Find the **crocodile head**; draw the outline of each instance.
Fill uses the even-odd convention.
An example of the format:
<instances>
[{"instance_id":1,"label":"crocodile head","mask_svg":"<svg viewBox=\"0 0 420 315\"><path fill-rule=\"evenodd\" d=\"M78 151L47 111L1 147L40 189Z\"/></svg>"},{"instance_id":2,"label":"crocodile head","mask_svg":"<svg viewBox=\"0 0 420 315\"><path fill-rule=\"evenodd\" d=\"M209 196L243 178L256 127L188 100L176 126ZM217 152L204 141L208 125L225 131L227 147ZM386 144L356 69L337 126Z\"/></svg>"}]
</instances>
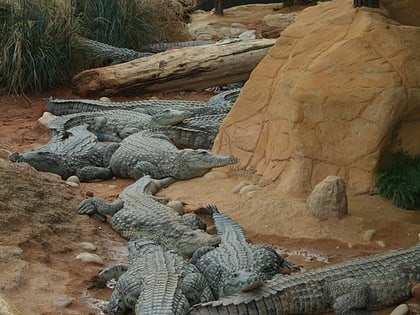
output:
<instances>
[{"instance_id":1,"label":"crocodile head","mask_svg":"<svg viewBox=\"0 0 420 315\"><path fill-rule=\"evenodd\" d=\"M177 251L184 256L190 256L199 248L205 246L209 246L214 247L218 245L222 239L217 235L211 235L201 230L193 230L185 231L178 240L176 244Z\"/></svg>"},{"instance_id":2,"label":"crocodile head","mask_svg":"<svg viewBox=\"0 0 420 315\"><path fill-rule=\"evenodd\" d=\"M191 112L172 109L166 109L152 116L150 123L149 122L150 127L155 128L163 126L168 126L175 125L182 122L184 120L193 116Z\"/></svg>"},{"instance_id":3,"label":"crocodile head","mask_svg":"<svg viewBox=\"0 0 420 315\"><path fill-rule=\"evenodd\" d=\"M223 297L235 294L239 292L244 292L249 291L253 289L262 285L263 281L262 277L254 272L244 270L240 270L235 272L227 274L224 279L223 284L219 290L219 297Z\"/></svg>"},{"instance_id":4,"label":"crocodile head","mask_svg":"<svg viewBox=\"0 0 420 315\"><path fill-rule=\"evenodd\" d=\"M238 160L238 158L232 155L227 156L219 155L207 150L201 149L195 150L183 150L181 154L178 166L178 173L176 177L181 179L185 179L202 176L213 168L220 167L236 163Z\"/></svg>"},{"instance_id":5,"label":"crocodile head","mask_svg":"<svg viewBox=\"0 0 420 315\"><path fill-rule=\"evenodd\" d=\"M64 171L62 166L63 160L60 156L52 152L44 151L39 151L33 150L35 151L29 151L22 154L16 153L11 153L9 156L9 160L13 162L26 162L39 171L48 172L52 172L58 174L63 177L67 175Z\"/></svg>"}]
</instances>

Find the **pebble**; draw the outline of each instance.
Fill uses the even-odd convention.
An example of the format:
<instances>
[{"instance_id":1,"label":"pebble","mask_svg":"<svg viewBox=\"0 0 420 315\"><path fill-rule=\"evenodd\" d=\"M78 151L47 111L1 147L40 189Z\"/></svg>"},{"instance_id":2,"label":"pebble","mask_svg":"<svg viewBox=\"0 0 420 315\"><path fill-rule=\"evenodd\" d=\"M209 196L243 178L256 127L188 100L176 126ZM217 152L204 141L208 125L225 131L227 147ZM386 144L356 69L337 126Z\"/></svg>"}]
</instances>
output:
<instances>
[{"instance_id":1,"label":"pebble","mask_svg":"<svg viewBox=\"0 0 420 315\"><path fill-rule=\"evenodd\" d=\"M384 248L386 247L386 245L384 241L382 241L378 240L380 241L376 241L376 243L379 247Z\"/></svg>"},{"instance_id":2,"label":"pebble","mask_svg":"<svg viewBox=\"0 0 420 315\"><path fill-rule=\"evenodd\" d=\"M208 180L212 180L218 178L227 178L228 176L229 175L225 172L219 171L212 171L207 173L203 176L203 177Z\"/></svg>"},{"instance_id":3,"label":"pebble","mask_svg":"<svg viewBox=\"0 0 420 315\"><path fill-rule=\"evenodd\" d=\"M72 304L72 300L65 298L59 298L57 299L53 302L54 306L62 308L64 308Z\"/></svg>"},{"instance_id":4,"label":"pebble","mask_svg":"<svg viewBox=\"0 0 420 315\"><path fill-rule=\"evenodd\" d=\"M415 285L414 285L411 291L413 295L417 302L420 302L420 283L419 283Z\"/></svg>"},{"instance_id":5,"label":"pebble","mask_svg":"<svg viewBox=\"0 0 420 315\"><path fill-rule=\"evenodd\" d=\"M403 315L408 314L409 310L409 309L407 304L401 304L395 308L390 314L391 315Z\"/></svg>"},{"instance_id":6,"label":"pebble","mask_svg":"<svg viewBox=\"0 0 420 315\"><path fill-rule=\"evenodd\" d=\"M369 242L372 238L373 236L376 232L376 230L372 229L368 229L370 230L365 231L362 238L363 240L364 241Z\"/></svg>"},{"instance_id":7,"label":"pebble","mask_svg":"<svg viewBox=\"0 0 420 315\"><path fill-rule=\"evenodd\" d=\"M66 182L73 182L79 184L80 184L80 180L77 176L73 175L74 176L69 176L71 177L67 178Z\"/></svg>"},{"instance_id":8,"label":"pebble","mask_svg":"<svg viewBox=\"0 0 420 315\"><path fill-rule=\"evenodd\" d=\"M251 184L247 181L243 181L241 182L235 186L232 190L233 193L239 193L240 190L245 186L249 185Z\"/></svg>"},{"instance_id":9,"label":"pebble","mask_svg":"<svg viewBox=\"0 0 420 315\"><path fill-rule=\"evenodd\" d=\"M111 99L108 97L102 97L98 100L106 102L111 102Z\"/></svg>"},{"instance_id":10,"label":"pebble","mask_svg":"<svg viewBox=\"0 0 420 315\"><path fill-rule=\"evenodd\" d=\"M86 252L85 252L78 254L76 257L76 259L83 261L81 262L90 263L95 263L101 265L105 264L104 263L103 259L99 256L98 255Z\"/></svg>"},{"instance_id":11,"label":"pebble","mask_svg":"<svg viewBox=\"0 0 420 315\"><path fill-rule=\"evenodd\" d=\"M66 181L65 184L71 187L79 187L79 184L72 182Z\"/></svg>"},{"instance_id":12,"label":"pebble","mask_svg":"<svg viewBox=\"0 0 420 315\"><path fill-rule=\"evenodd\" d=\"M49 112L44 112L42 116L38 119L38 122L42 125L48 128L51 121L57 117L53 114Z\"/></svg>"},{"instance_id":13,"label":"pebble","mask_svg":"<svg viewBox=\"0 0 420 315\"><path fill-rule=\"evenodd\" d=\"M250 192L253 191L258 191L262 189L259 186L252 184L251 185L247 185L241 188L239 192L240 195L246 195Z\"/></svg>"},{"instance_id":14,"label":"pebble","mask_svg":"<svg viewBox=\"0 0 420 315\"><path fill-rule=\"evenodd\" d=\"M184 206L181 201L172 200L168 202L167 205L168 206L170 207L181 215L183 215L185 212Z\"/></svg>"},{"instance_id":15,"label":"pebble","mask_svg":"<svg viewBox=\"0 0 420 315\"><path fill-rule=\"evenodd\" d=\"M89 242L81 242L80 244L83 249L85 250L92 251L96 251L97 249L97 247L93 244Z\"/></svg>"}]
</instances>

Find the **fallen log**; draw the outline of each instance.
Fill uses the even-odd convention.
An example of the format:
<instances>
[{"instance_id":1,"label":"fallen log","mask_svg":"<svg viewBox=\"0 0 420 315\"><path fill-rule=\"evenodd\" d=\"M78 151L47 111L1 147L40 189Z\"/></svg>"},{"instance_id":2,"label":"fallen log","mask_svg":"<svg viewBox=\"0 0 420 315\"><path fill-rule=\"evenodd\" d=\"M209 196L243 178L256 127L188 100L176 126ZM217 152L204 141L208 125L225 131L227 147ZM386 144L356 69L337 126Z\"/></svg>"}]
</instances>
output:
<instances>
[{"instance_id":1,"label":"fallen log","mask_svg":"<svg viewBox=\"0 0 420 315\"><path fill-rule=\"evenodd\" d=\"M259 40L219 42L215 44L192 47L186 47L170 50L147 57L137 59L124 63L111 66L86 70L73 77L72 82L73 93L82 97L97 96L136 95L163 91L167 92L184 91L200 91L211 86L228 84L247 80L251 72L274 44L276 39L259 39Z\"/></svg>"}]
</instances>

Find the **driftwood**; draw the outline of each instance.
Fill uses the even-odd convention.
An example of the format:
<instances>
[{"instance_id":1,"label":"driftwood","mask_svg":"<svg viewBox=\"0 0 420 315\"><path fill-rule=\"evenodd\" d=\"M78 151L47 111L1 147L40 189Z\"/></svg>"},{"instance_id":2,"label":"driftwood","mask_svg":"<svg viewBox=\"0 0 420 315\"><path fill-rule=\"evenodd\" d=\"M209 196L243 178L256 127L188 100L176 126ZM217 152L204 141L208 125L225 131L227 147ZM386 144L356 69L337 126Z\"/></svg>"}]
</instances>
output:
<instances>
[{"instance_id":1,"label":"driftwood","mask_svg":"<svg viewBox=\"0 0 420 315\"><path fill-rule=\"evenodd\" d=\"M219 42L215 44L193 47L186 47L170 50L147 57L137 59L121 64L105 67L86 70L74 76L72 81L73 93L84 97L93 96L135 95L163 91L167 92L182 91L200 91L211 86L228 84L247 80L251 72L274 44L275 39L260 39L258 40Z\"/></svg>"}]
</instances>

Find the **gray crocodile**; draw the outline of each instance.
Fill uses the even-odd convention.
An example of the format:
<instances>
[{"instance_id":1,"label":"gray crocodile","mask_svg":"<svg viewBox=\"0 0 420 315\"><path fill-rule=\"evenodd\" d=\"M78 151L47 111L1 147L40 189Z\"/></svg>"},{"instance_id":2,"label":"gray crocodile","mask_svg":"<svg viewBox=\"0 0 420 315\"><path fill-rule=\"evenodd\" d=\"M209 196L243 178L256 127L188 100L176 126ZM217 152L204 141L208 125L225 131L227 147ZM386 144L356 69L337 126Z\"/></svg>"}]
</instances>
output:
<instances>
[{"instance_id":1,"label":"gray crocodile","mask_svg":"<svg viewBox=\"0 0 420 315\"><path fill-rule=\"evenodd\" d=\"M124 102L110 102L97 100L81 99L59 99L50 97L46 99L48 111L55 115L61 115L85 112L92 112L117 109L122 110L131 110L150 115L154 115L166 109L170 108L176 110L190 112L195 115L224 114L228 113L233 105L229 103L217 104L207 104L206 102L198 101L176 100L158 100L154 99Z\"/></svg>"},{"instance_id":2,"label":"gray crocodile","mask_svg":"<svg viewBox=\"0 0 420 315\"><path fill-rule=\"evenodd\" d=\"M364 6L374 8L379 8L380 6L379 0L354 0L353 3L353 7L360 7Z\"/></svg>"},{"instance_id":3,"label":"gray crocodile","mask_svg":"<svg viewBox=\"0 0 420 315\"><path fill-rule=\"evenodd\" d=\"M77 38L77 48L83 51L85 56L87 55L87 58L90 62L89 67L101 67L106 66L113 65L126 62L139 58L146 57L154 54L152 53L143 51L141 52L125 48L116 47L111 45L100 42L79 36Z\"/></svg>"},{"instance_id":4,"label":"gray crocodile","mask_svg":"<svg viewBox=\"0 0 420 315\"><path fill-rule=\"evenodd\" d=\"M97 136L99 141L112 141L119 142L124 138L131 134L135 133L142 130L177 124L181 122L185 119L191 117L192 113L170 109L166 109L153 116L138 112L126 110L115 110L79 113L60 116L51 121L48 126L53 133L57 133L61 139L66 133L66 130L77 125L88 124L88 130L92 132Z\"/></svg>"},{"instance_id":5,"label":"gray crocodile","mask_svg":"<svg viewBox=\"0 0 420 315\"><path fill-rule=\"evenodd\" d=\"M208 105L212 105L214 106L222 104L227 104L232 106L235 102L239 95L242 89L242 87L239 87L231 89L221 92L211 97L207 102Z\"/></svg>"},{"instance_id":6,"label":"gray crocodile","mask_svg":"<svg viewBox=\"0 0 420 315\"><path fill-rule=\"evenodd\" d=\"M247 242L242 228L225 213L220 213L216 206L211 205L206 207L212 214L213 218L218 234L221 238L221 243L217 248L207 247L201 248L194 252L190 262L196 265L199 270L203 273L214 293L216 298L228 296L243 291L248 291L262 285L264 281L271 279L286 263L283 258L275 250L268 246L262 245L251 244Z\"/></svg>"},{"instance_id":7,"label":"gray crocodile","mask_svg":"<svg viewBox=\"0 0 420 315\"><path fill-rule=\"evenodd\" d=\"M77 210L79 214L86 214L91 215L102 220L106 220L108 215L112 216L110 220L110 226L119 234L128 239L147 239L152 240L166 249L172 249L177 250L182 256L189 256L197 249L203 246L214 246L218 245L220 241L220 237L216 235L211 235L203 231L206 227L197 216L193 214L186 214L181 216L171 208L155 200L148 195L144 193L145 187L150 191L156 191L159 187L163 187L174 181L173 177L159 180L144 177L125 188L117 200L110 202L98 197L92 197L81 202Z\"/></svg>"},{"instance_id":8,"label":"gray crocodile","mask_svg":"<svg viewBox=\"0 0 420 315\"><path fill-rule=\"evenodd\" d=\"M364 314L372 314L371 311L393 305L406 300L410 297L412 286L420 281L420 243L410 248L391 251L305 272L288 275L276 275L269 281L262 286L252 291L242 293L216 301L197 305L192 308L190 315L227 314L237 315L252 314L269 314L273 315L294 314L316 314L334 311L337 315Z\"/></svg>"},{"instance_id":9,"label":"gray crocodile","mask_svg":"<svg viewBox=\"0 0 420 315\"><path fill-rule=\"evenodd\" d=\"M193 41L171 42L159 42L141 46L138 50L141 52L156 53L164 52L165 51L171 49L186 47L200 46L207 45L211 45L216 43L216 41L210 40L195 40Z\"/></svg>"},{"instance_id":10,"label":"gray crocodile","mask_svg":"<svg viewBox=\"0 0 420 315\"><path fill-rule=\"evenodd\" d=\"M81 125L70 128L67 132L64 139L60 139L58 135L52 135L49 142L45 145L37 148L32 149L22 154L14 152L9 155L9 159L13 162L26 162L39 171L50 172L60 175L63 179L67 179L70 175L77 175L82 182L91 181L95 179L107 179L112 178L113 174L109 166L109 159L118 146L112 145L108 145L101 143L95 135L87 130L87 125Z\"/></svg>"},{"instance_id":11,"label":"gray crocodile","mask_svg":"<svg viewBox=\"0 0 420 315\"><path fill-rule=\"evenodd\" d=\"M173 177L179 179L187 179L202 176L213 168L220 167L236 163L238 159L232 155L228 156L218 155L210 151L201 149L191 150L179 150L167 137L148 131L142 131L129 136L122 141L120 146L113 154L110 160L110 167L115 176L123 178L132 178L137 179L145 175L150 175L155 178Z\"/></svg>"},{"instance_id":12,"label":"gray crocodile","mask_svg":"<svg viewBox=\"0 0 420 315\"><path fill-rule=\"evenodd\" d=\"M180 125L170 126L164 126L156 128L149 129L150 133L161 134L165 136L179 149L210 149L213 145L215 138L217 134L213 131L210 130L208 131L201 128L197 129L181 127L182 123Z\"/></svg>"},{"instance_id":13,"label":"gray crocodile","mask_svg":"<svg viewBox=\"0 0 420 315\"><path fill-rule=\"evenodd\" d=\"M204 278L194 265L190 264L174 251L164 251L162 247L149 240L129 240L128 245L130 263L111 265L100 272L95 279L95 286L101 287L105 286L106 282L114 278L118 280L109 302L103 309L105 313L114 315L124 313L127 309L135 310L135 314L149 315L183 315L187 313L191 305L214 300L211 290Z\"/></svg>"}]
</instances>

